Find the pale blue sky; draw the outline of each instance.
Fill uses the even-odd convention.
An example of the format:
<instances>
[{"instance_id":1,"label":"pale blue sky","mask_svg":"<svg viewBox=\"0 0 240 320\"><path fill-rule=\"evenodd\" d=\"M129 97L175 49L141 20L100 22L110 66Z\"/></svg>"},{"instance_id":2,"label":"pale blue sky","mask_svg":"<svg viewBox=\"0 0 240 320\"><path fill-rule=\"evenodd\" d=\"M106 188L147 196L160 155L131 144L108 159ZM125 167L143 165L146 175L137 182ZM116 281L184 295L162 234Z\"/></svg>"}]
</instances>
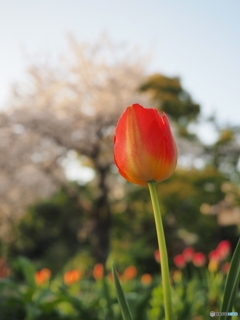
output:
<instances>
[{"instance_id":1,"label":"pale blue sky","mask_svg":"<svg viewBox=\"0 0 240 320\"><path fill-rule=\"evenodd\" d=\"M60 54L67 46L66 36L67 32L72 32L79 41L94 41L102 32L107 32L115 43L124 41L132 45L138 45L144 52L153 49L155 53L150 67L151 71L180 76L186 89L191 93L195 100L201 104L204 114L209 115L214 109L220 120L224 122L228 121L240 125L240 0L150 0L146 1L136 0L36 0L0 0L0 105L6 100L10 84L15 81L23 78L27 63L22 52L49 54L53 56Z\"/></svg>"}]
</instances>

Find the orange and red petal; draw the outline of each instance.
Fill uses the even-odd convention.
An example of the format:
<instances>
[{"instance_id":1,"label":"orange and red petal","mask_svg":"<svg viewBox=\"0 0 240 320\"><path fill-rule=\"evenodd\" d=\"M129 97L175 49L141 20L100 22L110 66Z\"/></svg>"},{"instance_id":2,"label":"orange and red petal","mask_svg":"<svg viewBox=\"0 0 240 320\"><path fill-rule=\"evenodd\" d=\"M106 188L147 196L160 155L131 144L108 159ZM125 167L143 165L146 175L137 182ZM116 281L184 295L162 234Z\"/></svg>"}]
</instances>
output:
<instances>
[{"instance_id":1,"label":"orange and red petal","mask_svg":"<svg viewBox=\"0 0 240 320\"><path fill-rule=\"evenodd\" d=\"M174 139L173 139L168 121L166 116L164 113L161 117L156 109L147 109L137 104L134 104L126 109L119 120L116 130L116 134L114 139L115 145L114 153L115 161L120 173L129 181L141 185L146 185L149 180L161 181L168 178L173 172L176 165L177 155L177 151Z\"/></svg>"}]
</instances>

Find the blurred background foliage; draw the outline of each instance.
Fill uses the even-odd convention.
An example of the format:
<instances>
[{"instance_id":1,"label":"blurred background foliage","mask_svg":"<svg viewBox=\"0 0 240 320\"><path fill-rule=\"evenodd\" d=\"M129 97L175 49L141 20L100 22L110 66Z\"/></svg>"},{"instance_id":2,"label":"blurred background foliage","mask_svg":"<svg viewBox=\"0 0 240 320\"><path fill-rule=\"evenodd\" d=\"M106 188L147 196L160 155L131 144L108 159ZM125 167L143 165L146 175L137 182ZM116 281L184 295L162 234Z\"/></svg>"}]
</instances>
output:
<instances>
[{"instance_id":1,"label":"blurred background foliage","mask_svg":"<svg viewBox=\"0 0 240 320\"><path fill-rule=\"evenodd\" d=\"M204 119L201 115L201 107L182 86L180 78L158 74L148 75L145 56L133 57L131 49L124 50L103 39L93 45L79 43L71 36L69 54L62 63L55 66L45 62L33 62L28 69L28 82L14 87L8 108L0 113L0 151L3 156L0 162L0 182L1 255L10 261L21 255L33 261L38 269L48 266L55 275L68 265L85 268L98 262L110 264L113 259L123 270L128 265L135 265L143 273L156 273L159 267L154 258L154 252L157 248L156 235L148 189L129 184L120 177L113 163L113 134L119 116L128 105L136 102L166 112L170 119L179 150L179 163L175 174L168 180L158 184L157 189L161 205L171 266L173 257L188 246L194 246L197 250L207 253L222 239L229 239L234 247L239 236L240 219L239 158L239 128L228 125L219 125L216 118ZM212 143L203 141L198 129L208 123L218 138ZM87 178L83 180L84 172L90 172ZM77 177L68 176L69 169ZM69 160L69 154L73 154L75 158Z\"/></svg>"},{"instance_id":2,"label":"blurred background foliage","mask_svg":"<svg viewBox=\"0 0 240 320\"><path fill-rule=\"evenodd\" d=\"M167 113L170 117L180 125L184 126L191 121L196 120L200 112L200 105L193 102L191 97L187 91L182 87L181 80L178 78L172 77L168 77L164 75L160 74L155 74L149 76L147 80L139 87L140 91L149 93L153 101L156 105L156 107Z\"/></svg>"}]
</instances>

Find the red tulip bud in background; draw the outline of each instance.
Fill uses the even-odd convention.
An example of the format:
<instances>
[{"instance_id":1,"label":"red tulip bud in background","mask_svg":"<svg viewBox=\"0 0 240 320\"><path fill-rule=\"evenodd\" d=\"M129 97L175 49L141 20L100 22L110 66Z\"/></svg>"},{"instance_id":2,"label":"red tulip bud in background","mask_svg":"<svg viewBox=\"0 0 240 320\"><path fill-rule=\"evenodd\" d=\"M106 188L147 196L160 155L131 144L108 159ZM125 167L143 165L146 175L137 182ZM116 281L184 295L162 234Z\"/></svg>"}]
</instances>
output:
<instances>
[{"instance_id":1,"label":"red tulip bud in background","mask_svg":"<svg viewBox=\"0 0 240 320\"><path fill-rule=\"evenodd\" d=\"M184 268L186 263L185 264L185 260L183 256L184 255L178 255L174 257L174 261L175 265L179 268Z\"/></svg>"},{"instance_id":2,"label":"red tulip bud in background","mask_svg":"<svg viewBox=\"0 0 240 320\"><path fill-rule=\"evenodd\" d=\"M231 244L228 240L224 240L222 241L218 244L216 251L217 250L219 254L219 256L222 258L220 259L224 259L230 254L231 248Z\"/></svg>"},{"instance_id":3,"label":"red tulip bud in background","mask_svg":"<svg viewBox=\"0 0 240 320\"><path fill-rule=\"evenodd\" d=\"M124 111L118 122L114 139L114 159L120 173L124 178L133 183L144 186L150 181L160 182L170 177L173 173L175 169L177 161L177 148L173 137L171 131L167 117L163 112L160 115L156 109L144 108L138 104L133 104Z\"/></svg>"},{"instance_id":4,"label":"red tulip bud in background","mask_svg":"<svg viewBox=\"0 0 240 320\"><path fill-rule=\"evenodd\" d=\"M188 247L184 249L182 253L183 257L184 257L185 261L189 262L192 261L193 256L194 252L194 249L192 247Z\"/></svg>"},{"instance_id":5,"label":"red tulip bud in background","mask_svg":"<svg viewBox=\"0 0 240 320\"><path fill-rule=\"evenodd\" d=\"M199 252L200 253L194 253L193 258L193 263L196 267L200 267L204 266L204 265L206 261L205 255L203 253Z\"/></svg>"}]
</instances>

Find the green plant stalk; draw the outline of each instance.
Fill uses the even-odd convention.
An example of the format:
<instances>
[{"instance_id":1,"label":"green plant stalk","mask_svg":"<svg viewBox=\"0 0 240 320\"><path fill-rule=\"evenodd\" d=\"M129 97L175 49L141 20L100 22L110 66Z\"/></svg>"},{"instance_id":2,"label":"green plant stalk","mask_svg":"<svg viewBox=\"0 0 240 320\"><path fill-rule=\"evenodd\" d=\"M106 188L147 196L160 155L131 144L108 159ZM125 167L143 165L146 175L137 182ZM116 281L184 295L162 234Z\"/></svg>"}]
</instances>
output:
<instances>
[{"instance_id":1,"label":"green plant stalk","mask_svg":"<svg viewBox=\"0 0 240 320\"><path fill-rule=\"evenodd\" d=\"M162 283L164 298L165 319L168 320L172 320L173 318L172 304L171 295L171 291L169 271L168 259L165 239L162 221L160 209L156 191L156 182L154 181L149 181L148 184L153 208L156 227L158 242L160 253L161 259L160 261L162 277Z\"/></svg>"}]
</instances>

